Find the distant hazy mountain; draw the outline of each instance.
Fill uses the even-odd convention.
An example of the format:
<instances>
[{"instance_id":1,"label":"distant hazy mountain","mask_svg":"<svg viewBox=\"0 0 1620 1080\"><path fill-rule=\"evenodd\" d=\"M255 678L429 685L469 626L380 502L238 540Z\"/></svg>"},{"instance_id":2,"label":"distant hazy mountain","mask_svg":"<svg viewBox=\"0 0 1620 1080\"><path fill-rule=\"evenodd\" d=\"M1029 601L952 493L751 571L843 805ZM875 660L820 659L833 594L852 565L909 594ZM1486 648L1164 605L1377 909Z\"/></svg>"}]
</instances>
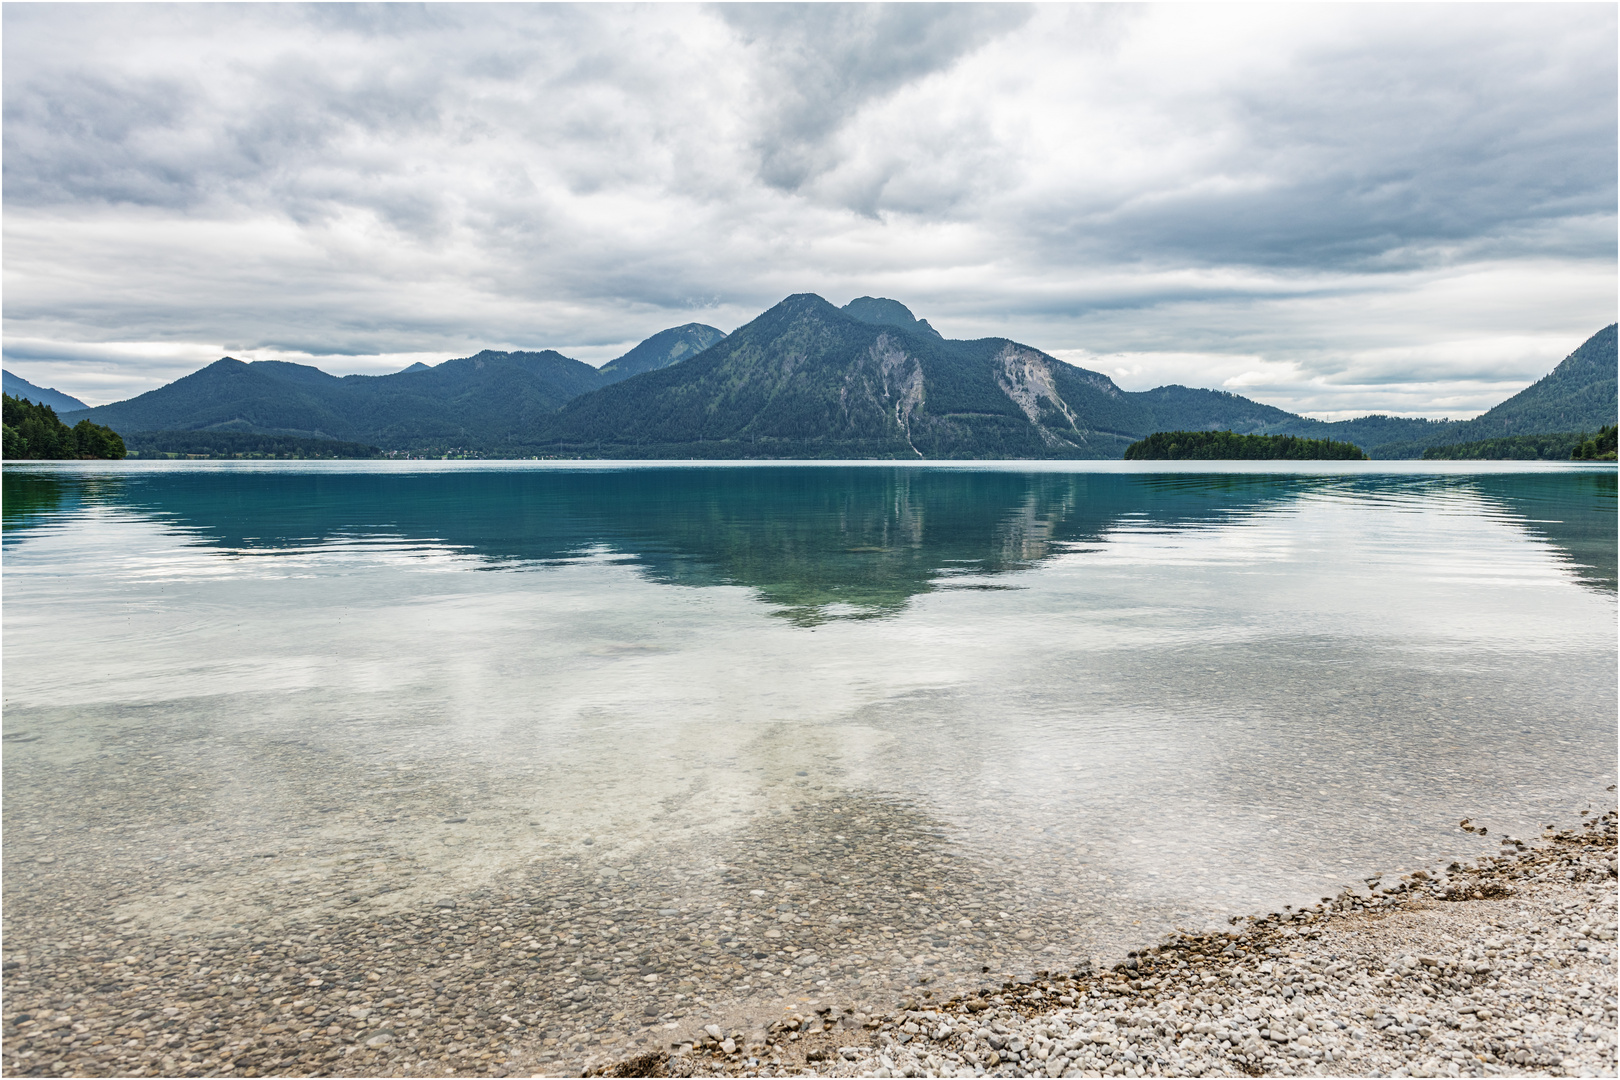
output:
<instances>
[{"instance_id":1,"label":"distant hazy mountain","mask_svg":"<svg viewBox=\"0 0 1620 1080\"><path fill-rule=\"evenodd\" d=\"M27 380L8 371L0 370L0 376L3 376L3 393L51 407L58 414L88 408L82 401L54 389L38 387Z\"/></svg>"},{"instance_id":2,"label":"distant hazy mountain","mask_svg":"<svg viewBox=\"0 0 1620 1080\"><path fill-rule=\"evenodd\" d=\"M703 351L726 336L723 331L703 324L690 323L683 326L664 330L643 341L625 354L604 365L600 370L609 382L616 382L648 371L657 370L685 360Z\"/></svg>"},{"instance_id":3,"label":"distant hazy mountain","mask_svg":"<svg viewBox=\"0 0 1620 1080\"><path fill-rule=\"evenodd\" d=\"M1453 421L1400 417L1375 414L1343 421L1329 422L1298 416L1281 423L1265 425L1258 433L1294 435L1314 439L1327 439L1350 442L1360 446L1375 458L1419 458L1424 447L1449 440L1448 433L1457 426Z\"/></svg>"},{"instance_id":4,"label":"distant hazy mountain","mask_svg":"<svg viewBox=\"0 0 1620 1080\"><path fill-rule=\"evenodd\" d=\"M474 356L384 376L333 376L312 367L273 361L247 363L228 357L173 383L130 400L87 411L84 415L121 432L208 430L327 438L365 442L389 448L468 447L508 444L534 430L542 418L576 395L603 384L597 370L549 350L541 352L482 352Z\"/></svg>"},{"instance_id":5,"label":"distant hazy mountain","mask_svg":"<svg viewBox=\"0 0 1620 1080\"><path fill-rule=\"evenodd\" d=\"M1168 385L1141 392L1128 393L1129 398L1144 408L1151 431L1201 430L1230 430L1240 434L1259 432L1268 427L1300 419L1297 415L1228 392Z\"/></svg>"},{"instance_id":6,"label":"distant hazy mountain","mask_svg":"<svg viewBox=\"0 0 1620 1080\"><path fill-rule=\"evenodd\" d=\"M486 352L429 366L419 362L391 375L336 377L309 366L273 361L247 363L228 357L165 386L132 399L90 410L84 415L121 433L215 431L360 441L391 449L439 451L456 448L484 451L518 446L531 439L542 418L575 396L627 377L623 372L606 373L556 352ZM711 327L691 324L657 334L617 361L674 363L724 334Z\"/></svg>"}]
</instances>

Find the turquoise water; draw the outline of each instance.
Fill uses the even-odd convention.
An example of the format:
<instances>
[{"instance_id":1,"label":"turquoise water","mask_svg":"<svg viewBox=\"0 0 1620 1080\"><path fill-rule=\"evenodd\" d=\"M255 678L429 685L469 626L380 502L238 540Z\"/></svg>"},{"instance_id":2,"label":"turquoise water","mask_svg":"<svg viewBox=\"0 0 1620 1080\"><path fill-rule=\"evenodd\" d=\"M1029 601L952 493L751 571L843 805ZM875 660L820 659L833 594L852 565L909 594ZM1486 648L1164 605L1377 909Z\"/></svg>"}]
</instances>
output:
<instances>
[{"instance_id":1,"label":"turquoise water","mask_svg":"<svg viewBox=\"0 0 1620 1080\"><path fill-rule=\"evenodd\" d=\"M794 848L794 817L825 806L900 808L919 831L904 843L910 880L943 865L984 880L986 908L1033 932L992 946L1009 970L1105 954L1165 930L1310 900L1367 878L1477 855L1607 798L1616 770L1616 474L1612 467L1341 465L1290 473L1104 465L571 466L511 463L129 464L5 467L4 636L7 855L27 832L62 835L90 805L146 824L123 835L128 851L170 858L198 820L234 836L187 869L121 880L129 910L154 926L251 925L307 916L332 901L290 871L274 884L239 867L256 837L297 850L364 846L389 884L371 903L403 906L543 872L557 859L611 884L635 865L661 883L645 905L676 903L665 861L688 905L731 885L745 855L760 874L832 881L861 858L860 838ZM876 963L814 973L822 990L907 980ZM900 952L932 930L894 928ZM1491 825L1488 839L1459 831L1463 817ZM452 815L475 831L440 835Z\"/></svg>"}]
</instances>

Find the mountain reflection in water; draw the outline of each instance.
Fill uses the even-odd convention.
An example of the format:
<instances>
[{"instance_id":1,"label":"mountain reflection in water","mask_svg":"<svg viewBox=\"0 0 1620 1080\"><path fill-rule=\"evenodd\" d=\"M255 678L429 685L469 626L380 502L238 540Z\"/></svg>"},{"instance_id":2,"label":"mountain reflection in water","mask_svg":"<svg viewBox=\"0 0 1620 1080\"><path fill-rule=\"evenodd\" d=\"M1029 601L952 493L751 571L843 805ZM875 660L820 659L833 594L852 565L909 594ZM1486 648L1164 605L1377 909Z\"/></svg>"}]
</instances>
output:
<instances>
[{"instance_id":1,"label":"mountain reflection in water","mask_svg":"<svg viewBox=\"0 0 1620 1080\"><path fill-rule=\"evenodd\" d=\"M127 1010L196 1000L197 968L157 959L221 943L230 977L279 1006L308 974L334 995L400 993L394 973L522 1015L545 1074L583 1073L593 1053L666 1044L696 1023L765 1017L819 998L890 1008L901 992L949 995L1042 969L1122 956L1176 926L1202 927L1496 851L1497 840L1609 804L1615 766L1615 471L1575 468L1212 471L996 464L598 467L488 463L113 463L5 468L5 801L5 916L17 942L46 943L75 981L35 984ZM144 960L113 979L81 957L113 941ZM231 1004L220 1031L257 1040L264 1020ZM414 1054L451 1035L400 1027L392 1045ZM337 961L283 967L318 933ZM532 933L545 956L499 952ZM396 938L397 919L438 929ZM1457 829L1462 818L1489 823L1488 837Z\"/></svg>"},{"instance_id":2,"label":"mountain reflection in water","mask_svg":"<svg viewBox=\"0 0 1620 1080\"><path fill-rule=\"evenodd\" d=\"M1610 593L1617 588L1616 476L1613 471L1478 475L1075 474L926 468L804 467L390 471L193 471L83 474L7 467L4 494L6 544L14 543L31 527L93 504L149 516L190 533L193 542L240 555L274 554L378 537L462 551L497 569L542 566L605 553L633 557L648 579L676 586L747 586L781 615L800 625L897 614L913 596L942 589L1018 587L988 580L1030 567L1060 552L1105 543L1115 529L1189 529L1239 524L1311 494L1416 501L1469 499L1554 546L1581 583Z\"/></svg>"}]
</instances>

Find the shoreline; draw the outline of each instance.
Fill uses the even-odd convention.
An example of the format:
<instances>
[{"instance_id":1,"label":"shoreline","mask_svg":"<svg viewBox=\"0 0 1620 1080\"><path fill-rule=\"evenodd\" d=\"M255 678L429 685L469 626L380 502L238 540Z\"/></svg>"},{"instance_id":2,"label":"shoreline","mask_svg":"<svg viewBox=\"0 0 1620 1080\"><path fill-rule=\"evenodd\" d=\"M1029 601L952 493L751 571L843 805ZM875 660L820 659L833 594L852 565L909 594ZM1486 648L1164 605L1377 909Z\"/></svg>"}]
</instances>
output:
<instances>
[{"instance_id":1,"label":"shoreline","mask_svg":"<svg viewBox=\"0 0 1620 1080\"><path fill-rule=\"evenodd\" d=\"M585 1075L746 1076L1185 1076L1334 1075L1405 1076L1616 1075L1616 812L1610 811L1576 828L1544 833L1533 845L1505 838L1509 853L1433 875L1420 871L1374 886L1368 898L1348 892L1316 906L1252 918L1222 934L1182 934L1135 953L1105 972L1043 973L929 1007L913 1000L894 1013L868 1017L832 1008L791 1016L764 1031L742 1032L711 1026L690 1044L597 1067Z\"/></svg>"},{"instance_id":2,"label":"shoreline","mask_svg":"<svg viewBox=\"0 0 1620 1080\"><path fill-rule=\"evenodd\" d=\"M1443 976L1452 1025L1437 1038L1467 1038L1481 1050L1457 1075L1583 1070L1614 1074L1615 812L1577 830L1554 833L1435 879L1418 872L1371 894L1344 892L1329 907L1245 920L1224 934L1181 934L1106 971L1053 955L1047 964L1067 967L1003 982L1038 965L1040 954L986 951L983 974L872 955L860 986L819 982L828 961L810 952L840 921L806 917L822 887L842 894L855 883L801 881L790 909L754 923L762 943L796 941L793 974L749 986L771 963L743 964L712 945L708 909L653 912L670 969L608 964L652 928L624 921L634 910L592 863L526 897L522 881L401 906L387 887L329 895L353 916L290 917L249 927L142 925L119 894L18 893L31 880L69 882L58 869L91 854L62 843L13 864L7 891L3 1049L7 1075L273 1076L612 1075L875 1075L1123 1075L1224 1075L1401 1072L1393 1052L1441 1045L1414 1018L1435 1012L1415 987ZM924 870L907 844L929 823L899 809L824 798L779 826L800 842L818 812L849 834L864 820L874 871ZM1463 1020L1450 995L1510 989L1522 966L1546 1003L1568 989L1605 1043L1579 1032L1501 1029L1527 1010ZM990 880L951 874L926 879L930 891L969 905ZM1564 935L1556 953L1531 953L1529 918ZM284 901L291 886L328 891L336 878L279 878ZM1439 912L1450 920L1439 942L1421 928ZM756 879L738 876L738 901L771 902L747 892ZM1552 986L1579 967L1587 987ZM283 872L308 873L314 846ZM240 855L279 865L272 853L245 851ZM141 891L129 868L116 886ZM1411 1076L1427 1062L1401 1060ZM1453 963L1429 970L1422 958Z\"/></svg>"}]
</instances>

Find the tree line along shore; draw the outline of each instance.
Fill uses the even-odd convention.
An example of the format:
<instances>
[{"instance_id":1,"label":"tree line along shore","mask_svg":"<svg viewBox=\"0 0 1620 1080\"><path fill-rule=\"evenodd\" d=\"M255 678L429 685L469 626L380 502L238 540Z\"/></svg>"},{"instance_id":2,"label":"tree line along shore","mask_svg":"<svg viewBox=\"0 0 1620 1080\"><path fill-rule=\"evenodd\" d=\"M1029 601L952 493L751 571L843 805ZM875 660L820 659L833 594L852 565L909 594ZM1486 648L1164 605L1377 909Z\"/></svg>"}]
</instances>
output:
<instances>
[{"instance_id":1,"label":"tree line along shore","mask_svg":"<svg viewBox=\"0 0 1620 1080\"><path fill-rule=\"evenodd\" d=\"M122 438L111 428L83 419L71 428L62 422L51 407L8 395L3 396L3 455L6 460L120 459L126 456L126 447Z\"/></svg>"}]
</instances>

